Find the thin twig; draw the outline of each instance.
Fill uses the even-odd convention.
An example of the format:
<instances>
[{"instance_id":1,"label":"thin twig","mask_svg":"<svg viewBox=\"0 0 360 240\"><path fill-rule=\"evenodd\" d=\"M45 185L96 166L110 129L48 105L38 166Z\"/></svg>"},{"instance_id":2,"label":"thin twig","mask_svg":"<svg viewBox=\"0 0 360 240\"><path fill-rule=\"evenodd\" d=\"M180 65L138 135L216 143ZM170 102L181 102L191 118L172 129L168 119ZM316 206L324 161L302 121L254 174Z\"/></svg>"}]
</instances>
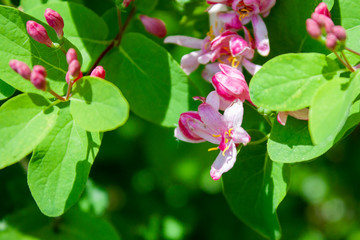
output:
<instances>
[{"instance_id":1,"label":"thin twig","mask_svg":"<svg viewBox=\"0 0 360 240\"><path fill-rule=\"evenodd\" d=\"M248 145L255 145L260 144L264 142L269 139L270 134L269 134L264 137L258 140L249 142Z\"/></svg>"},{"instance_id":2,"label":"thin twig","mask_svg":"<svg viewBox=\"0 0 360 240\"><path fill-rule=\"evenodd\" d=\"M345 47L345 49L355 54L360 56L360 53L357 52L349 48Z\"/></svg>"},{"instance_id":3,"label":"thin twig","mask_svg":"<svg viewBox=\"0 0 360 240\"><path fill-rule=\"evenodd\" d=\"M90 69L87 73L86 75L90 75L91 73L103 58L112 48L120 45L123 35L130 21L135 14L136 9L133 7L123 26L121 28L119 32L110 44L101 54Z\"/></svg>"},{"instance_id":4,"label":"thin twig","mask_svg":"<svg viewBox=\"0 0 360 240\"><path fill-rule=\"evenodd\" d=\"M68 87L65 99L67 101L69 99L71 92L72 87L74 83L73 81L70 81L68 85Z\"/></svg>"},{"instance_id":5,"label":"thin twig","mask_svg":"<svg viewBox=\"0 0 360 240\"><path fill-rule=\"evenodd\" d=\"M62 101L66 101L66 100L55 92L52 90L50 89L47 91L58 99Z\"/></svg>"},{"instance_id":6,"label":"thin twig","mask_svg":"<svg viewBox=\"0 0 360 240\"><path fill-rule=\"evenodd\" d=\"M355 72L355 71L349 62L345 54L344 55L344 51L341 51L341 53L345 61L349 67L349 68L351 72Z\"/></svg>"},{"instance_id":7,"label":"thin twig","mask_svg":"<svg viewBox=\"0 0 360 240\"><path fill-rule=\"evenodd\" d=\"M350 66L340 57L336 51L333 51L333 52L342 64L351 71L353 70L351 66Z\"/></svg>"}]
</instances>

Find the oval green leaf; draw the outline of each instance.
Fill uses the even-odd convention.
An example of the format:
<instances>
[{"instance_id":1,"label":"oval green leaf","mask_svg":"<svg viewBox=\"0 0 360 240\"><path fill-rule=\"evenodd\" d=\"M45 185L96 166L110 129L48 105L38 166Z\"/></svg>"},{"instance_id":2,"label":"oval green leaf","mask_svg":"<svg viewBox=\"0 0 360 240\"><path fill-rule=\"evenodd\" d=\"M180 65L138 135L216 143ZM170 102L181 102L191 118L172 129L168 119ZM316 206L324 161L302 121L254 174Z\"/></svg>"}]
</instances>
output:
<instances>
[{"instance_id":1,"label":"oval green leaf","mask_svg":"<svg viewBox=\"0 0 360 240\"><path fill-rule=\"evenodd\" d=\"M265 144L257 145L243 147L238 155L238 159L233 168L227 173L223 175L224 194L234 214L249 226L267 238L274 240L280 239L281 235L281 230L276 211L277 207L286 195L290 178L290 169L288 165L274 162L267 156Z\"/></svg>"},{"instance_id":2,"label":"oval green leaf","mask_svg":"<svg viewBox=\"0 0 360 240\"><path fill-rule=\"evenodd\" d=\"M67 210L76 203L85 187L89 172L95 157L97 155L101 142L101 138L100 134L95 132L90 133L78 126L73 120L71 116L68 104L61 109L58 118L54 127L51 131L35 149L28 167L28 184L33 197L43 214L53 217L62 215Z\"/></svg>"},{"instance_id":3,"label":"oval green leaf","mask_svg":"<svg viewBox=\"0 0 360 240\"><path fill-rule=\"evenodd\" d=\"M301 109L309 106L313 96L318 88L327 81L338 75L342 72L335 61L328 58L324 54L310 53L301 53L299 54L285 54L274 58L267 62L254 76L250 82L250 93L253 103L258 106L267 109L277 111L292 111Z\"/></svg>"},{"instance_id":4,"label":"oval green leaf","mask_svg":"<svg viewBox=\"0 0 360 240\"><path fill-rule=\"evenodd\" d=\"M92 131L99 132L114 130L125 123L129 114L129 107L127 102L118 88L110 82L99 78L89 77L84 77L76 82L72 97L70 98L71 102L70 107L71 115L76 123L87 131Z\"/></svg>"},{"instance_id":5,"label":"oval green leaf","mask_svg":"<svg viewBox=\"0 0 360 240\"><path fill-rule=\"evenodd\" d=\"M129 33L124 36L121 46L107 55L101 63L107 71L107 79L115 83L121 89L129 103L133 112L139 116L151 122L163 125L163 126L172 127L176 124L181 113L189 110L189 103L194 101L190 98L195 95L189 92L191 89L188 78L178 64L166 50L141 34L133 33Z\"/></svg>"},{"instance_id":6,"label":"oval green leaf","mask_svg":"<svg viewBox=\"0 0 360 240\"><path fill-rule=\"evenodd\" d=\"M15 89L0 79L0 100L3 100L13 95L15 91Z\"/></svg>"},{"instance_id":7,"label":"oval green leaf","mask_svg":"<svg viewBox=\"0 0 360 240\"><path fill-rule=\"evenodd\" d=\"M0 169L6 167L19 161L27 155L43 140L53 127L56 121L58 114L58 107L49 107L50 102L40 95L32 94L21 94L9 100L1 106L0 111Z\"/></svg>"}]
</instances>

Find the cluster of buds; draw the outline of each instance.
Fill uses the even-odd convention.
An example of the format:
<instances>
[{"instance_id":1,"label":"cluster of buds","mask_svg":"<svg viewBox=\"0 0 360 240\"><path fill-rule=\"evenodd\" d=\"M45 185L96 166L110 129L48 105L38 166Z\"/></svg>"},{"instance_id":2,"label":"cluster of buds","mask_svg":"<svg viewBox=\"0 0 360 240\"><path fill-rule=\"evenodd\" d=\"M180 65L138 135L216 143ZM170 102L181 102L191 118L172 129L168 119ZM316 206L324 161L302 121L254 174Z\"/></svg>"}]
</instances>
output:
<instances>
[{"instance_id":1,"label":"cluster of buds","mask_svg":"<svg viewBox=\"0 0 360 240\"><path fill-rule=\"evenodd\" d=\"M51 39L50 39L46 30L42 25L34 21L28 21L26 25L27 31L30 36L36 41L42 44L45 44L46 46L55 48L59 47L59 44L53 43ZM64 33L63 30L64 26L64 22L63 19L60 14L53 10L48 8L45 12L44 15L47 22L55 31L57 34L58 39L61 41L63 37Z\"/></svg>"},{"instance_id":2,"label":"cluster of buds","mask_svg":"<svg viewBox=\"0 0 360 240\"><path fill-rule=\"evenodd\" d=\"M67 101L71 95L72 85L78 80L83 77L83 73L81 71L81 66L75 49L70 48L67 52L61 47L66 56L66 60L68 64L68 70L65 79L68 84L68 89L65 97L63 97L51 90L46 79L47 75L46 70L42 65L34 65L32 71L26 63L16 60L11 60L9 64L11 68L25 79L30 81L36 88L43 91L47 91L61 101ZM28 21L26 25L27 26L27 30L30 36L37 41L50 47L58 47L50 39L44 27L41 25L33 21ZM51 27L53 27L60 41L63 37L64 33L63 32L64 22L60 14L50 9L46 9L45 15L46 20ZM90 76L105 79L105 71L102 66L98 66L92 70Z\"/></svg>"},{"instance_id":3,"label":"cluster of buds","mask_svg":"<svg viewBox=\"0 0 360 240\"><path fill-rule=\"evenodd\" d=\"M32 71L26 63L16 60L10 60L9 64L11 68L25 79L30 81L36 88L42 90L42 91L46 91L47 87L47 83L46 78L47 74L45 69L44 67L40 65L36 65L34 66Z\"/></svg>"},{"instance_id":4,"label":"cluster of buds","mask_svg":"<svg viewBox=\"0 0 360 240\"><path fill-rule=\"evenodd\" d=\"M338 46L344 48L344 43L346 39L346 33L345 29L341 26L335 25L334 24L331 18L331 15L328 9L326 4L322 1L316 8L314 12L309 19L306 20L306 27L309 34L312 38L325 42L326 47L331 50L334 50Z\"/></svg>"}]
</instances>

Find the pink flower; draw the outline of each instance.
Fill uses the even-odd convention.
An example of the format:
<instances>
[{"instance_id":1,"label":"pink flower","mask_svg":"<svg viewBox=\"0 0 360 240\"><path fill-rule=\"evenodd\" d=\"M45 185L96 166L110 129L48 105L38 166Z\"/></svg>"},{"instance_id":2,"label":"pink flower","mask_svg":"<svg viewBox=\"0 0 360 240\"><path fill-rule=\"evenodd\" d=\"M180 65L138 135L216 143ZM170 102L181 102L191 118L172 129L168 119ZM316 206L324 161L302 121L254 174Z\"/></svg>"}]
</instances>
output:
<instances>
[{"instance_id":1,"label":"pink flower","mask_svg":"<svg viewBox=\"0 0 360 240\"><path fill-rule=\"evenodd\" d=\"M105 79L105 74L106 74L105 70L102 66L98 66L91 72L90 76L92 77L96 77L100 78Z\"/></svg>"},{"instance_id":2,"label":"pink flower","mask_svg":"<svg viewBox=\"0 0 360 240\"><path fill-rule=\"evenodd\" d=\"M233 166L236 160L237 154L237 150L236 145L241 144L245 145L250 141L250 137L246 131L241 127L243 116L243 107L242 102L238 99L236 100L225 110L223 115L218 111L219 107L220 101L216 93L212 92L207 98L205 103L203 103L199 106L197 116L195 111L191 117L187 118L186 124L187 128L191 135L189 142L193 142L194 138L198 139L199 142L206 140L219 146L209 149L209 151L220 149L220 152L211 167L210 174L213 179L216 180L220 179L223 173L229 171ZM179 131L183 136L189 133L183 132L179 122L179 127L175 131L175 136L184 141L189 141L185 138L179 138Z\"/></svg>"},{"instance_id":3,"label":"pink flower","mask_svg":"<svg viewBox=\"0 0 360 240\"><path fill-rule=\"evenodd\" d=\"M27 64L23 62L16 60L10 60L9 65L11 68L25 79L30 80L31 71Z\"/></svg>"},{"instance_id":4,"label":"pink flower","mask_svg":"<svg viewBox=\"0 0 360 240\"><path fill-rule=\"evenodd\" d=\"M31 73L30 80L33 85L38 89L45 91L47 87L46 77L47 75L46 71L44 67L40 65L36 65L33 67L33 71Z\"/></svg>"},{"instance_id":5,"label":"pink flower","mask_svg":"<svg viewBox=\"0 0 360 240\"><path fill-rule=\"evenodd\" d=\"M223 100L228 102L229 104L235 100L238 99L243 102L246 100L250 101L249 89L246 81L243 74L238 70L227 65L221 64L219 66L222 71L215 74L212 79L213 86L215 87L217 93ZM222 109L222 107L219 108Z\"/></svg>"},{"instance_id":6,"label":"pink flower","mask_svg":"<svg viewBox=\"0 0 360 240\"><path fill-rule=\"evenodd\" d=\"M320 4L316 7L314 12L318 14L324 15L329 18L331 18L331 16L330 11L329 11L326 3L322 2L320 3L318 3Z\"/></svg>"},{"instance_id":7,"label":"pink flower","mask_svg":"<svg viewBox=\"0 0 360 240\"><path fill-rule=\"evenodd\" d=\"M166 36L167 32L165 24L162 20L156 18L152 18L145 15L140 15L140 19L145 28L147 32L160 38L164 38Z\"/></svg>"},{"instance_id":8,"label":"pink flower","mask_svg":"<svg viewBox=\"0 0 360 240\"><path fill-rule=\"evenodd\" d=\"M125 8L128 7L129 4L135 0L124 0L123 3L123 5Z\"/></svg>"},{"instance_id":9,"label":"pink flower","mask_svg":"<svg viewBox=\"0 0 360 240\"><path fill-rule=\"evenodd\" d=\"M302 120L308 120L309 110L308 108L304 108L304 109L297 110L295 111L291 111L279 112L277 116L277 120L281 125L285 126L287 119L288 115L289 115L297 119Z\"/></svg>"}]
</instances>

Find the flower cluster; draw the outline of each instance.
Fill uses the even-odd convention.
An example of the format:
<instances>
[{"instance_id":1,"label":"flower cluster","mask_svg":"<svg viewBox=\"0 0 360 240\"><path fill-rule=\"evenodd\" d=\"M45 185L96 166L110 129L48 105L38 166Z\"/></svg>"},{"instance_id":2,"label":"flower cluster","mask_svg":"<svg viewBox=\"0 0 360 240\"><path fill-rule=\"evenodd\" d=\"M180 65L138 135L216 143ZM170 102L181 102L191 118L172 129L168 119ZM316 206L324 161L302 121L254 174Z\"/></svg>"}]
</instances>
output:
<instances>
[{"instance_id":1,"label":"flower cluster","mask_svg":"<svg viewBox=\"0 0 360 240\"><path fill-rule=\"evenodd\" d=\"M38 65L33 66L33 71L26 63L16 60L10 60L9 65L13 70L25 79L30 81L36 88L43 91L47 91L61 101L67 101L69 98L73 84L78 80L83 77L81 70L81 66L75 49L71 48L66 51L63 46L63 38L64 34L63 30L64 26L64 21L60 14L49 8L45 10L44 16L47 22L55 31L58 37L59 43L54 43L50 38L45 28L40 24L34 21L28 21L26 24L26 28L28 33L34 40L51 48L59 48L65 54L68 65L68 70L66 76L66 81L68 84L68 90L66 96L63 97L51 90L50 86L46 80L47 74L45 67ZM103 78L104 80L105 74L105 70L100 66L96 66L89 76Z\"/></svg>"},{"instance_id":2,"label":"flower cluster","mask_svg":"<svg viewBox=\"0 0 360 240\"><path fill-rule=\"evenodd\" d=\"M183 56L181 60L181 66L185 73L189 74L198 68L200 64L205 65L202 75L204 79L212 83L215 90L206 97L193 97L202 101L197 111L186 112L181 114L178 126L175 130L175 137L183 141L194 143L208 141L218 146L208 150L221 150L211 167L210 174L214 180L220 179L222 175L233 167L237 156L237 148L240 144L245 145L250 142L250 135L241 127L243 116L243 103L246 99L251 105L248 85L242 72L243 66L252 76L262 67L251 62L256 51L263 56L267 56L270 51L269 39L266 26L262 18L268 16L271 9L275 4L276 0L208 0L207 3L211 5L208 10L210 22L210 29L206 36L202 39L185 36L170 36L164 39L164 43L173 43L197 50ZM252 22L252 30L248 29L245 25Z\"/></svg>"}]
</instances>

